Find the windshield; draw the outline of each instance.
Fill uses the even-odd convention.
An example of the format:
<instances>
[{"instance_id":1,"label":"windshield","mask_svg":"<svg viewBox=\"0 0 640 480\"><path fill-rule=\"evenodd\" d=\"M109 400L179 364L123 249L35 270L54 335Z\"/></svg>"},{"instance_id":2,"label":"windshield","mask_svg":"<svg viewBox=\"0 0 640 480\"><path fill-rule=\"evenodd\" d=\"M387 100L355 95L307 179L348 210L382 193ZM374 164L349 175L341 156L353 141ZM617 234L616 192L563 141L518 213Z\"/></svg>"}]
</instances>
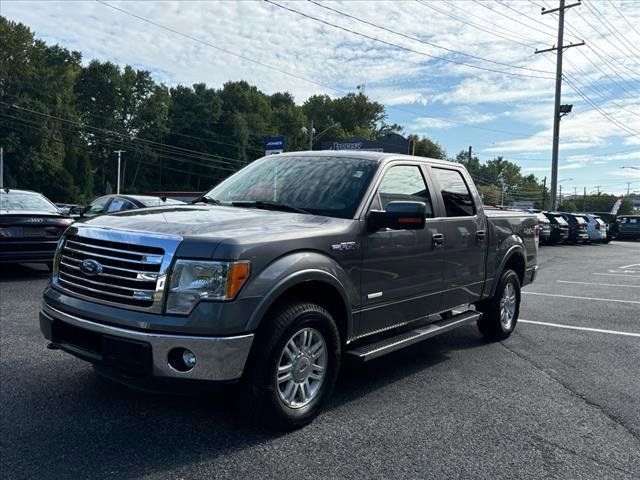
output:
<instances>
[{"instance_id":1,"label":"windshield","mask_svg":"<svg viewBox=\"0 0 640 480\"><path fill-rule=\"evenodd\" d=\"M36 193L23 193L11 192L7 193L3 192L0 195L0 210L14 210L37 211L55 213L59 213L59 209L41 195Z\"/></svg>"},{"instance_id":2,"label":"windshield","mask_svg":"<svg viewBox=\"0 0 640 480\"><path fill-rule=\"evenodd\" d=\"M558 215L559 216L554 216L554 217L558 223L558 224L563 225L567 225L567 222L562 216Z\"/></svg>"},{"instance_id":3,"label":"windshield","mask_svg":"<svg viewBox=\"0 0 640 480\"><path fill-rule=\"evenodd\" d=\"M378 166L378 162L374 160L344 157L277 156L273 155L258 160L225 180L206 194L205 197L227 204L235 202L276 202L314 214L343 218L352 218L372 177Z\"/></svg>"}]
</instances>

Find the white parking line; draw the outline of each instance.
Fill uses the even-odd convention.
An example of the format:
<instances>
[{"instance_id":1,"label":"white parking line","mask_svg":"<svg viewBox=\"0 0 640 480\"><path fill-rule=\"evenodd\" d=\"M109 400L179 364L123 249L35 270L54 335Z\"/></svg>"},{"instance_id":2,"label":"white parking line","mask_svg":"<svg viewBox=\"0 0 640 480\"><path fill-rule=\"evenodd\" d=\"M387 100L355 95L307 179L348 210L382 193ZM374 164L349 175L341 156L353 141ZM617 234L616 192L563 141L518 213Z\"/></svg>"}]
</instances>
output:
<instances>
[{"instance_id":1,"label":"white parking line","mask_svg":"<svg viewBox=\"0 0 640 480\"><path fill-rule=\"evenodd\" d=\"M557 283L574 284L586 285L601 286L613 287L632 288L640 288L640 285L629 285L615 284L593 283L587 282L571 281L557 280Z\"/></svg>"},{"instance_id":2,"label":"white parking line","mask_svg":"<svg viewBox=\"0 0 640 480\"><path fill-rule=\"evenodd\" d=\"M589 300L611 302L623 303L636 304L640 304L640 301L610 299L590 297L575 296L569 295L553 294L536 292L522 291L522 294L533 295L547 296L554 297L567 298L585 300Z\"/></svg>"},{"instance_id":3,"label":"white parking line","mask_svg":"<svg viewBox=\"0 0 640 480\"><path fill-rule=\"evenodd\" d=\"M617 276L633 278L640 278L640 275L619 274L612 273L593 273L593 275L606 276Z\"/></svg>"},{"instance_id":4,"label":"white parking line","mask_svg":"<svg viewBox=\"0 0 640 480\"><path fill-rule=\"evenodd\" d=\"M625 332L592 328L586 327L581 327L569 325L559 324L546 322L534 321L530 320L518 319L518 323L524 323L561 328L576 330L593 332L626 336L636 337L640 337L640 333Z\"/></svg>"}]
</instances>

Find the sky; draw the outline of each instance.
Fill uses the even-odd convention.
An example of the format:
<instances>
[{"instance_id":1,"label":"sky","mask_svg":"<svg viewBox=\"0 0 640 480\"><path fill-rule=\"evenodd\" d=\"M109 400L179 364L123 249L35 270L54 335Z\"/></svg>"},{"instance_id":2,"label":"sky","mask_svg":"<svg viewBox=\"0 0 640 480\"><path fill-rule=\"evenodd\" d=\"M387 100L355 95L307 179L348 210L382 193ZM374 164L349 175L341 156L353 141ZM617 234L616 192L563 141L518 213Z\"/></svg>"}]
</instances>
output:
<instances>
[{"instance_id":1,"label":"sky","mask_svg":"<svg viewBox=\"0 0 640 480\"><path fill-rule=\"evenodd\" d=\"M451 157L470 146L482 161L499 155L521 166L523 173L550 178L556 59L555 52L535 54L535 50L557 45L558 14L541 14L541 9L558 7L557 0L445 1L422 0L400 1L178 1L22 1L1 0L0 15L27 24L41 40L81 52L86 63L95 58L151 71L155 79L168 85L201 83L217 88L228 80L245 80L267 93L289 91L299 104L315 93L337 97L361 88L370 98L386 105L389 122L404 125L404 134L417 133L440 143ZM573 104L573 111L561 120L559 179L565 193L602 191L613 193L640 192L640 0L586 0L565 12L565 43L587 43L564 50L562 104Z\"/></svg>"}]
</instances>

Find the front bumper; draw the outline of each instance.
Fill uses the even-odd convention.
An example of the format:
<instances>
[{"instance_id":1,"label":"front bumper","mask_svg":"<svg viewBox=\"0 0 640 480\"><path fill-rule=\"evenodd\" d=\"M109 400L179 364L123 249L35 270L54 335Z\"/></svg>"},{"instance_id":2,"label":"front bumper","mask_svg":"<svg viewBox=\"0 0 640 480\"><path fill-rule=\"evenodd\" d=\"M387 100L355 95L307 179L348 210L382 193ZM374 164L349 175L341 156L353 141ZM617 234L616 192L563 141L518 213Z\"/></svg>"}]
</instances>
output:
<instances>
[{"instance_id":1,"label":"front bumper","mask_svg":"<svg viewBox=\"0 0 640 480\"><path fill-rule=\"evenodd\" d=\"M98 323L63 312L44 303L40 315L40 327L44 336L56 346L65 351L90 362L134 374L159 378L171 378L214 381L231 381L241 377L254 338L253 334L224 337L187 336L137 331ZM186 348L195 353L197 360L196 364L190 371L178 371L169 364L169 353L175 348Z\"/></svg>"}]
</instances>

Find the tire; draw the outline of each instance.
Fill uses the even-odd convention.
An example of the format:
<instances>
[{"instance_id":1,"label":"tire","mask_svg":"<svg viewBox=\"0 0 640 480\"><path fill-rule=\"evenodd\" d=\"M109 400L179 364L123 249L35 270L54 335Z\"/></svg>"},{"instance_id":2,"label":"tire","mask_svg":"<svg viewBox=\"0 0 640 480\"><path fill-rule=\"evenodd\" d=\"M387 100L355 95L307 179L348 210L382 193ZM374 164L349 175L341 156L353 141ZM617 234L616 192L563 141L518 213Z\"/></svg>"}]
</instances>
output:
<instances>
[{"instance_id":1,"label":"tire","mask_svg":"<svg viewBox=\"0 0 640 480\"><path fill-rule=\"evenodd\" d=\"M284 306L270 318L265 318L263 325L256 336L256 343L246 367L246 374L243 380L247 411L252 412L255 421L272 429L284 431L301 427L309 423L316 417L333 390L340 365L341 348L340 335L334 320L329 312L321 306L313 303L295 302ZM319 353L324 347L324 355ZM290 347L292 341L296 348Z\"/></svg>"},{"instance_id":2,"label":"tire","mask_svg":"<svg viewBox=\"0 0 640 480\"><path fill-rule=\"evenodd\" d=\"M514 330L517 323L521 298L520 281L518 276L514 270L505 270L501 276L494 295L492 298L477 304L477 309L483 313L482 317L477 321L478 328L484 337L492 341L499 341L508 338ZM510 320L506 319L502 321L502 303L504 294L513 299L511 305L512 306ZM511 288L512 294L508 295L507 289ZM505 315L509 312L508 304Z\"/></svg>"}]
</instances>

